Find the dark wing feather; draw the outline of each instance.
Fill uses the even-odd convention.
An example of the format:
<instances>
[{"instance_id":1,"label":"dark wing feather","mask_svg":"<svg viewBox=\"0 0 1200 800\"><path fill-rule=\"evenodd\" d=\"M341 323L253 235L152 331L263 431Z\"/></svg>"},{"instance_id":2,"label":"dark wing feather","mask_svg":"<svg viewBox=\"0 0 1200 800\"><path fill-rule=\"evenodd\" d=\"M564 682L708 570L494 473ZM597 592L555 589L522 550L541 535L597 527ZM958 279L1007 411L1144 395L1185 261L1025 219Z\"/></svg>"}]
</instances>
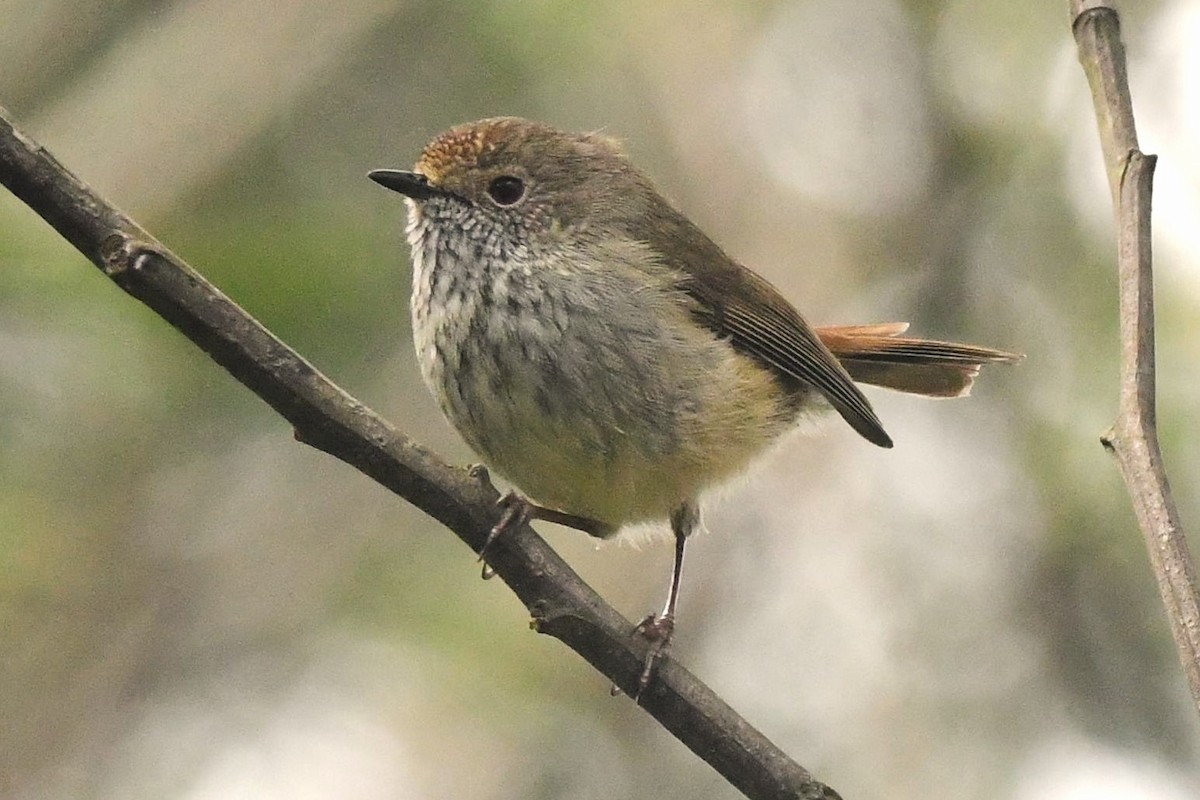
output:
<instances>
[{"instance_id":1,"label":"dark wing feather","mask_svg":"<svg viewBox=\"0 0 1200 800\"><path fill-rule=\"evenodd\" d=\"M619 169L631 183L631 192L618 206L605 209L610 214L619 214L625 227L621 232L648 244L658 259L681 277L675 285L692 299L694 316L718 335L728 338L733 347L778 374L785 383L799 383L818 391L857 432L876 445L891 448L892 443L870 405L847 372L802 317L769 282L729 258L713 241L657 194L649 182L625 162Z\"/></svg>"},{"instance_id":2,"label":"dark wing feather","mask_svg":"<svg viewBox=\"0 0 1200 800\"><path fill-rule=\"evenodd\" d=\"M892 447L892 442L868 401L846 371L801 316L768 282L736 263L728 261L736 271L726 273L716 284L689 276L680 287L696 301L695 315L719 335L728 337L735 348L787 377L812 387L822 394L848 423L867 440L882 447Z\"/></svg>"}]
</instances>

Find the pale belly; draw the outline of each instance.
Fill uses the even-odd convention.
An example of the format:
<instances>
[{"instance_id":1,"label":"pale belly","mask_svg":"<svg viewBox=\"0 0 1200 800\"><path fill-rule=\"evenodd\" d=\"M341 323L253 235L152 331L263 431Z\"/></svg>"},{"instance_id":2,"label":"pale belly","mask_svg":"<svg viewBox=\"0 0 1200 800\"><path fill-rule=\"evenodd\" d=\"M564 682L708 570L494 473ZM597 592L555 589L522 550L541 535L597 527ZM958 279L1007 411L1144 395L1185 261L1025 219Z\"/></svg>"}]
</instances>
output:
<instances>
[{"instance_id":1,"label":"pale belly","mask_svg":"<svg viewBox=\"0 0 1200 800\"><path fill-rule=\"evenodd\" d=\"M466 296L440 313L414 313L414 337L423 374L449 420L484 461L536 502L613 526L660 519L705 489L735 475L794 422L794 403L787 403L773 375L695 323L670 295L623 293L614 307L575 302L565 314L566 299L551 294L534 305L515 301L483 306L477 296Z\"/></svg>"}]
</instances>

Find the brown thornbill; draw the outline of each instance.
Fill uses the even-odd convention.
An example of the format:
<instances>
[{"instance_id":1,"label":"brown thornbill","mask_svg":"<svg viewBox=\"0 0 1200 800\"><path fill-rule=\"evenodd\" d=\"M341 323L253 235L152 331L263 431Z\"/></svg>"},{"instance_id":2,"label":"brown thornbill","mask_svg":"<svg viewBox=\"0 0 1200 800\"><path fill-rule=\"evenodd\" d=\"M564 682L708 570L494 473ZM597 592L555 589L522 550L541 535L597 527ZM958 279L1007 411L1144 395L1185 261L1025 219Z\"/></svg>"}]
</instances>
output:
<instances>
[{"instance_id":1,"label":"brown thornbill","mask_svg":"<svg viewBox=\"0 0 1200 800\"><path fill-rule=\"evenodd\" d=\"M452 128L429 143L412 171L376 170L369 177L407 197L413 266L412 316L415 345L423 377L450 421L479 456L531 498L510 494L490 538L529 518L549 519L607 538L625 524L668 519L677 544L666 609L637 626L652 641L638 688L645 689L673 630L685 541L699 524L698 495L740 472L806 414L832 409L869 442L888 449L893 443L855 381L933 397L965 396L983 363L1016 361L1019 356L991 348L903 337L907 325L896 323L813 329L770 283L732 259L666 200L610 139L597 134L572 133L518 118L492 118Z\"/></svg>"}]
</instances>

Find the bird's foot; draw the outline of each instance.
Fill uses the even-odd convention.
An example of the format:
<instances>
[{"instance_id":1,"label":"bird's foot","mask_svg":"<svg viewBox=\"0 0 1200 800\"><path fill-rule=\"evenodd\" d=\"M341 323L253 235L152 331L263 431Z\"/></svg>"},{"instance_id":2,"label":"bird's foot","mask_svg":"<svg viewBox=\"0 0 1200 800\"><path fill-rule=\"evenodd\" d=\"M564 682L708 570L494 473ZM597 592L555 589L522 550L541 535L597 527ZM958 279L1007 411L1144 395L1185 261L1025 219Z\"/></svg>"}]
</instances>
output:
<instances>
[{"instance_id":1,"label":"bird's foot","mask_svg":"<svg viewBox=\"0 0 1200 800\"><path fill-rule=\"evenodd\" d=\"M500 498L497 504L501 510L500 517L490 530L486 539L478 554L478 560L483 563L481 574L482 579L487 580L495 575L494 569L486 563L485 559L489 549L496 540L507 531L521 526L529 522L533 515L533 505L525 498L513 490Z\"/></svg>"},{"instance_id":2,"label":"bird's foot","mask_svg":"<svg viewBox=\"0 0 1200 800\"><path fill-rule=\"evenodd\" d=\"M674 632L675 620L672 614L665 613L661 615L649 614L635 626L634 633L648 640L650 644L638 682L638 689L634 699L639 701L642 694L648 687L655 674L658 663L666 653Z\"/></svg>"}]
</instances>

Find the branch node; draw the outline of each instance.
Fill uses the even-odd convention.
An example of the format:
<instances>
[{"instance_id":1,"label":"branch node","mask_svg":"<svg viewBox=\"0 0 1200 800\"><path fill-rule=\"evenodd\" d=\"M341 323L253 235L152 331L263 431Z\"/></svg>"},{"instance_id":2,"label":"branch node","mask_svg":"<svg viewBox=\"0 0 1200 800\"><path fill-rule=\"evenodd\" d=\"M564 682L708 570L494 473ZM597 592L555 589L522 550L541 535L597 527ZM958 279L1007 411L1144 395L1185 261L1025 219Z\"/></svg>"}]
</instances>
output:
<instances>
[{"instance_id":1,"label":"branch node","mask_svg":"<svg viewBox=\"0 0 1200 800\"><path fill-rule=\"evenodd\" d=\"M1133 166L1134 161L1138 158L1139 152L1137 148L1132 148L1127 150L1122 160L1121 169L1118 184L1119 189L1123 189L1126 183L1126 180Z\"/></svg>"},{"instance_id":2,"label":"branch node","mask_svg":"<svg viewBox=\"0 0 1200 800\"><path fill-rule=\"evenodd\" d=\"M129 250L130 238L122 232L114 232L103 239L100 246L99 251L102 262L102 270L110 277L115 277L121 274L131 266L131 261Z\"/></svg>"},{"instance_id":3,"label":"branch node","mask_svg":"<svg viewBox=\"0 0 1200 800\"><path fill-rule=\"evenodd\" d=\"M530 629L537 633L544 633L544 627L548 614L547 603L543 600L539 599L533 603L529 609L531 616L529 623Z\"/></svg>"},{"instance_id":4,"label":"branch node","mask_svg":"<svg viewBox=\"0 0 1200 800\"><path fill-rule=\"evenodd\" d=\"M123 232L115 232L105 237L101 243L99 251L102 263L102 268L106 275L115 279L127 272L136 272L142 269L146 260L153 256L163 255L148 244L132 237Z\"/></svg>"},{"instance_id":5,"label":"branch node","mask_svg":"<svg viewBox=\"0 0 1200 800\"><path fill-rule=\"evenodd\" d=\"M541 633L546 623L550 622L556 617L562 615L562 610L554 611L549 600L545 598L539 598L528 607L531 615L530 627L537 632Z\"/></svg>"}]
</instances>

